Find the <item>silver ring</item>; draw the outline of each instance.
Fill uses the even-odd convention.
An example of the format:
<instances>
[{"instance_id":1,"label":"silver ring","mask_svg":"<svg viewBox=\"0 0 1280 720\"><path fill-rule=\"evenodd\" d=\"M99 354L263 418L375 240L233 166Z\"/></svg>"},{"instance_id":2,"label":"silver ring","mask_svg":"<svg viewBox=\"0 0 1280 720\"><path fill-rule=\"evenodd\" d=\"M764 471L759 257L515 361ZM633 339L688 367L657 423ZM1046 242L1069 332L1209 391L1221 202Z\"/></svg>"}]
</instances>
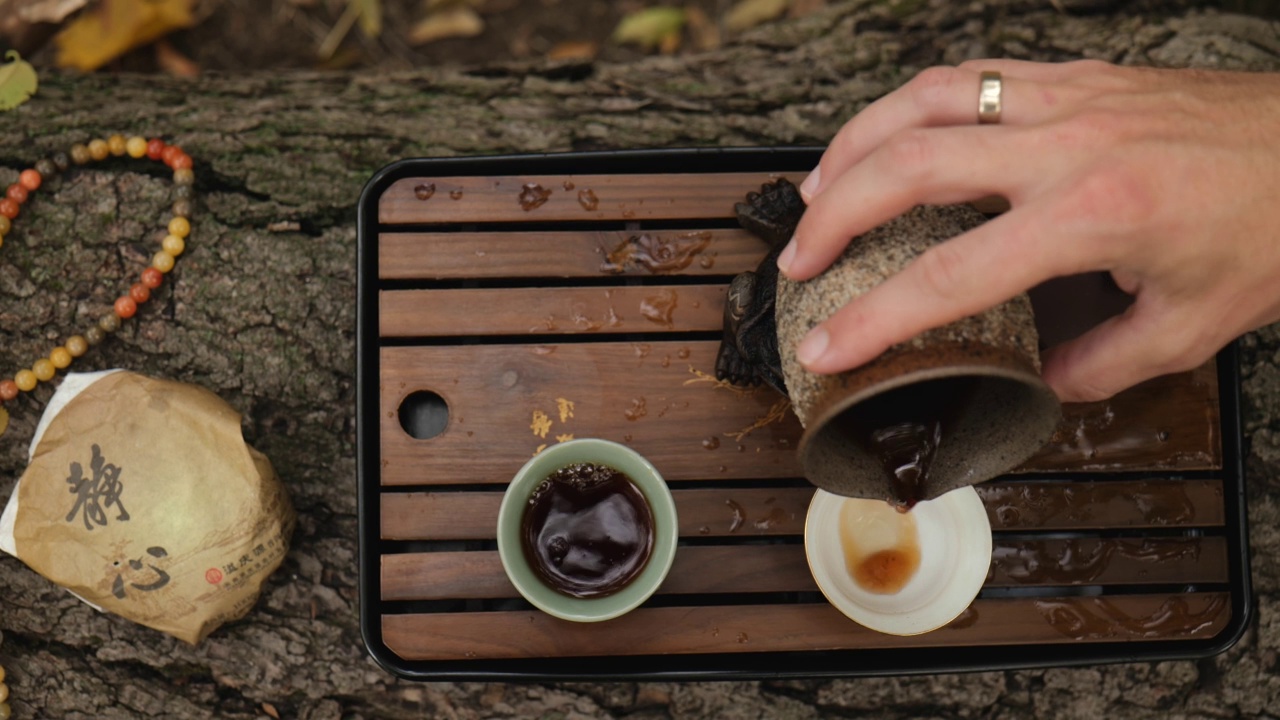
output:
<instances>
[{"instance_id":1,"label":"silver ring","mask_svg":"<svg viewBox=\"0 0 1280 720\"><path fill-rule=\"evenodd\" d=\"M983 71L980 76L980 83L978 105L978 124L996 124L1000 122L1002 110L1002 77L999 71Z\"/></svg>"}]
</instances>

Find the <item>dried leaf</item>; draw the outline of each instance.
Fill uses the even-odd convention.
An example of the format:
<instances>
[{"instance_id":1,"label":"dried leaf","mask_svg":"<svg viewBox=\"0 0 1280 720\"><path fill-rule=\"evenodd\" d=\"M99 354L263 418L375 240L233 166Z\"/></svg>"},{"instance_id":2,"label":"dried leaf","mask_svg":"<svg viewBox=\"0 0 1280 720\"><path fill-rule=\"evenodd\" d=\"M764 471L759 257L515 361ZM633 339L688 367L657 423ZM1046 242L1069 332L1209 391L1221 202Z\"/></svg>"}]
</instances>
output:
<instances>
[{"instance_id":1,"label":"dried leaf","mask_svg":"<svg viewBox=\"0 0 1280 720\"><path fill-rule=\"evenodd\" d=\"M792 0L787 16L791 18L796 18L803 17L817 12L822 9L828 4L827 0Z\"/></svg>"},{"instance_id":2,"label":"dried leaf","mask_svg":"<svg viewBox=\"0 0 1280 720\"><path fill-rule=\"evenodd\" d=\"M191 78L198 77L200 73L200 66L175 48L166 40L160 40L155 45L155 55L157 64L166 74L176 77Z\"/></svg>"},{"instance_id":3,"label":"dried leaf","mask_svg":"<svg viewBox=\"0 0 1280 720\"><path fill-rule=\"evenodd\" d=\"M38 85L38 79L34 68L19 56L16 51L10 50L4 56L10 62L0 67L0 110L10 110L24 103L36 92Z\"/></svg>"},{"instance_id":4,"label":"dried leaf","mask_svg":"<svg viewBox=\"0 0 1280 720\"><path fill-rule=\"evenodd\" d=\"M447 38L464 37L473 37L483 32L485 26L484 21L475 10L466 5L459 5L432 12L410 29L407 40L415 46Z\"/></svg>"},{"instance_id":5,"label":"dried leaf","mask_svg":"<svg viewBox=\"0 0 1280 720\"><path fill-rule=\"evenodd\" d=\"M599 47L597 43L589 41L567 41L556 44L547 53L547 58L551 60L591 60L599 53Z\"/></svg>"},{"instance_id":6,"label":"dried leaf","mask_svg":"<svg viewBox=\"0 0 1280 720\"><path fill-rule=\"evenodd\" d=\"M722 41L719 28L701 9L691 5L687 10L688 28L694 44L697 49L704 51L712 50L720 47Z\"/></svg>"},{"instance_id":7,"label":"dried leaf","mask_svg":"<svg viewBox=\"0 0 1280 720\"><path fill-rule=\"evenodd\" d=\"M100 4L75 19L54 37L57 48L56 64L62 67L75 68L86 72L94 70L135 48L146 45L178 29L190 27L194 24L192 9L194 0L101 0Z\"/></svg>"},{"instance_id":8,"label":"dried leaf","mask_svg":"<svg viewBox=\"0 0 1280 720\"><path fill-rule=\"evenodd\" d=\"M261 708L264 713L275 720L280 720L280 715L274 705L268 702L263 702Z\"/></svg>"},{"instance_id":9,"label":"dried leaf","mask_svg":"<svg viewBox=\"0 0 1280 720\"><path fill-rule=\"evenodd\" d=\"M16 15L27 23L51 23L56 24L60 23L70 15L88 5L88 0L28 0L24 3L20 0L12 0L8 5L0 0L0 12L10 12L9 6L17 2Z\"/></svg>"},{"instance_id":10,"label":"dried leaf","mask_svg":"<svg viewBox=\"0 0 1280 720\"><path fill-rule=\"evenodd\" d=\"M674 36L678 37L688 19L684 9L668 7L654 7L637 11L626 16L622 19L613 34L613 40L620 44L636 44L647 50L659 47L670 42L667 38Z\"/></svg>"},{"instance_id":11,"label":"dried leaf","mask_svg":"<svg viewBox=\"0 0 1280 720\"><path fill-rule=\"evenodd\" d=\"M351 4L357 6L359 15L359 24L364 35L369 38L376 38L380 35L382 27L382 11L381 0L350 0Z\"/></svg>"},{"instance_id":12,"label":"dried leaf","mask_svg":"<svg viewBox=\"0 0 1280 720\"><path fill-rule=\"evenodd\" d=\"M741 32L781 16L786 10L790 0L742 0L729 10L724 19L725 27L732 32Z\"/></svg>"}]
</instances>

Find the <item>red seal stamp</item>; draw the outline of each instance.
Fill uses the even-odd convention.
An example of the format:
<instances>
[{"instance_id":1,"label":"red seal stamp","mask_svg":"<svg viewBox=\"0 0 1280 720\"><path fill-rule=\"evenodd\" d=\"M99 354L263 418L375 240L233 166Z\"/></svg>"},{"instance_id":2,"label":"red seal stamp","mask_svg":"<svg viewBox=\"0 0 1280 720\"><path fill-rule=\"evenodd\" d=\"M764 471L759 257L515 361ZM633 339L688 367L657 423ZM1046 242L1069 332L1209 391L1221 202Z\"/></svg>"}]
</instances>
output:
<instances>
[{"instance_id":1,"label":"red seal stamp","mask_svg":"<svg viewBox=\"0 0 1280 720\"><path fill-rule=\"evenodd\" d=\"M219 584L223 578L223 573L217 568L211 568L206 571L205 576L208 583L213 584Z\"/></svg>"}]
</instances>

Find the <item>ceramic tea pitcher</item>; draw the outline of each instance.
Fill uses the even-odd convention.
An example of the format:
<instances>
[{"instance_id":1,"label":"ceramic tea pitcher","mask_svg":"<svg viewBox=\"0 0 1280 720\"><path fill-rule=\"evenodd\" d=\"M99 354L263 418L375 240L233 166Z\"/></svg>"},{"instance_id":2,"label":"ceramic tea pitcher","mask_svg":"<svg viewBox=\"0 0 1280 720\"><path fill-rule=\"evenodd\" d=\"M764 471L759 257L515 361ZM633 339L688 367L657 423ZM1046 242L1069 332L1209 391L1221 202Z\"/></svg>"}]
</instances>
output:
<instances>
[{"instance_id":1,"label":"ceramic tea pitcher","mask_svg":"<svg viewBox=\"0 0 1280 720\"><path fill-rule=\"evenodd\" d=\"M833 376L808 373L796 360L795 349L806 333L851 300L900 270L936 243L960 234L984 222L984 216L969 206L922 206L853 240L843 255L824 274L802 283L779 277L776 315L781 366L794 409L805 429L798 452L807 477L814 485L841 496L881 498L907 503L928 500L965 485L977 484L1013 469L1047 443L1061 419L1061 403L1041 378L1038 336L1029 299L1024 294L978 315L929 331L893 347L866 365ZM905 445L933 444L931 461L920 486L903 491L889 466L911 461L901 438L893 435L901 427L915 428Z\"/></svg>"}]
</instances>

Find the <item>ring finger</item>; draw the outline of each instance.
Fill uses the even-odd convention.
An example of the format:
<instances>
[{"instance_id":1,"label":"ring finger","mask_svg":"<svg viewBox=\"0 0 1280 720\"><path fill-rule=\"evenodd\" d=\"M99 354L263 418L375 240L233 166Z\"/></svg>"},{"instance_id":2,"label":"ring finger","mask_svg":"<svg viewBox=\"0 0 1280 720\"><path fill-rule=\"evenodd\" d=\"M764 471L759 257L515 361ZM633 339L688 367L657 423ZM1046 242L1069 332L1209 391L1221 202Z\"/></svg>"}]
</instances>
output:
<instances>
[{"instance_id":1,"label":"ring finger","mask_svg":"<svg viewBox=\"0 0 1280 720\"><path fill-rule=\"evenodd\" d=\"M972 125L977 123L980 71L964 68L936 67L925 70L905 85L871 104L842 127L830 144L816 169L800 187L807 202L895 134L905 129L957 125ZM1051 119L1095 94L1094 90L1075 85L1049 84L1036 80L1005 76L1001 81L1002 112L1000 122L1007 125L1031 125Z\"/></svg>"}]
</instances>

